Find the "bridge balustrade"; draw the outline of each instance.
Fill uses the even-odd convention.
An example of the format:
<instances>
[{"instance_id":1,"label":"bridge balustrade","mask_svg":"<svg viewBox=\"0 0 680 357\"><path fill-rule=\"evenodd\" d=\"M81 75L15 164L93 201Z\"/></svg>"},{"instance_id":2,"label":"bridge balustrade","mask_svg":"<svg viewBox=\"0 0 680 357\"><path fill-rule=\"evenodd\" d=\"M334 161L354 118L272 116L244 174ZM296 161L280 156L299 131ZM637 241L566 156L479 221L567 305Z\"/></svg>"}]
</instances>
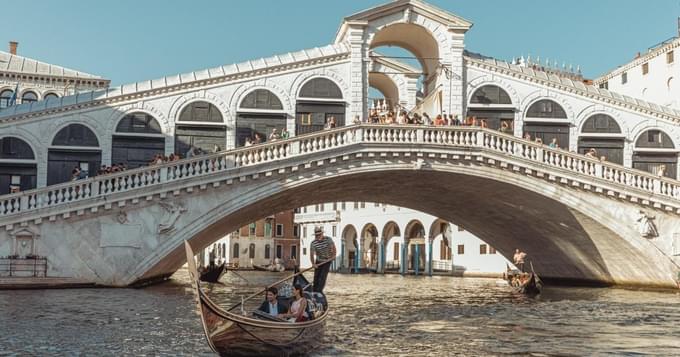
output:
<instances>
[{"instance_id":1,"label":"bridge balustrade","mask_svg":"<svg viewBox=\"0 0 680 357\"><path fill-rule=\"evenodd\" d=\"M302 135L290 139L277 141L146 167L46 187L0 197L0 217L102 197L112 194L151 187L169 182L187 179L319 152L354 144L394 144L423 145L468 148L499 153L505 156L529 161L583 176L594 178L672 199L680 199L680 183L675 180L654 175L650 173L587 157L583 155L549 147L492 130L477 127L455 126L375 125L361 124Z\"/></svg>"}]
</instances>

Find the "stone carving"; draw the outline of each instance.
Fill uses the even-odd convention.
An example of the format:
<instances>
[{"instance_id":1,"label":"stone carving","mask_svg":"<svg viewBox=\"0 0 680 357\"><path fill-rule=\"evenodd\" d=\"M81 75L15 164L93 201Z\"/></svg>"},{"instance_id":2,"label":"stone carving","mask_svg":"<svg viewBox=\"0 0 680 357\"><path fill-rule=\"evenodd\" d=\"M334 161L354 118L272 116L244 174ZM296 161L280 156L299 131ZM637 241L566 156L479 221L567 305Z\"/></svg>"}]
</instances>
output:
<instances>
[{"instance_id":1,"label":"stone carving","mask_svg":"<svg viewBox=\"0 0 680 357\"><path fill-rule=\"evenodd\" d=\"M120 210L116 218L119 223L121 224L125 224L130 222L127 215L126 211Z\"/></svg>"},{"instance_id":2,"label":"stone carving","mask_svg":"<svg viewBox=\"0 0 680 357\"><path fill-rule=\"evenodd\" d=\"M158 233L161 234L167 233L173 231L175 227L174 226L180 215L186 212L188 210L180 203L164 202L160 202L159 205L165 209L167 213L164 216L161 222L158 226Z\"/></svg>"},{"instance_id":3,"label":"stone carving","mask_svg":"<svg viewBox=\"0 0 680 357\"><path fill-rule=\"evenodd\" d=\"M654 223L655 216L651 216L644 211L640 211L640 218L636 221L639 222L639 232L643 238L654 238L659 236L658 231Z\"/></svg>"},{"instance_id":4,"label":"stone carving","mask_svg":"<svg viewBox=\"0 0 680 357\"><path fill-rule=\"evenodd\" d=\"M418 158L416 162L414 164L414 169L418 170L429 167L430 165L421 158Z\"/></svg>"}]
</instances>

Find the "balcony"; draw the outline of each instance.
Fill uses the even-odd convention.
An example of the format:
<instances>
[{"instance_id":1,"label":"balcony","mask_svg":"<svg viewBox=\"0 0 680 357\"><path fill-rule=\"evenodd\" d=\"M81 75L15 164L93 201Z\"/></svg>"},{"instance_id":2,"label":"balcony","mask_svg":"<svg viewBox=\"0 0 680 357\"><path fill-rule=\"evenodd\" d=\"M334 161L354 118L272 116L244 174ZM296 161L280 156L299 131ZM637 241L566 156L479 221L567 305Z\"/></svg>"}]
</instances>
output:
<instances>
[{"instance_id":1,"label":"balcony","mask_svg":"<svg viewBox=\"0 0 680 357\"><path fill-rule=\"evenodd\" d=\"M340 222L340 211L329 211L325 212L301 213L296 213L294 216L294 222L298 224L319 223L336 222Z\"/></svg>"}]
</instances>

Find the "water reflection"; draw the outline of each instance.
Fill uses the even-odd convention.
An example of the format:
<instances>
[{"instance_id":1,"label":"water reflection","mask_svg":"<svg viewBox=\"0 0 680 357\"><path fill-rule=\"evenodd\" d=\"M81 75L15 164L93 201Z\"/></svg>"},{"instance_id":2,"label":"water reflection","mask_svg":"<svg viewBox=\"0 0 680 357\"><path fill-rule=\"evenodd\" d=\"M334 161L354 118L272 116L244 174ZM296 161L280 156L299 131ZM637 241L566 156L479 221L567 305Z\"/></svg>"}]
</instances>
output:
<instances>
[{"instance_id":1,"label":"water reflection","mask_svg":"<svg viewBox=\"0 0 680 357\"><path fill-rule=\"evenodd\" d=\"M569 288L547 288L537 300L512 293L505 284L495 280L440 277L416 277L330 274L327 290L331 309L324 348L314 354L319 356L396 355L422 356L449 355L547 354L552 355L635 354L677 355L680 347L680 295L673 293L645 292L616 289ZM210 355L202 333L185 270L181 270L167 283L143 289L100 289L21 291L0 291L0 350L11 353L41 355ZM208 294L226 307L281 276L260 272L240 273L247 281L229 272L222 281L228 284L207 286Z\"/></svg>"}]
</instances>

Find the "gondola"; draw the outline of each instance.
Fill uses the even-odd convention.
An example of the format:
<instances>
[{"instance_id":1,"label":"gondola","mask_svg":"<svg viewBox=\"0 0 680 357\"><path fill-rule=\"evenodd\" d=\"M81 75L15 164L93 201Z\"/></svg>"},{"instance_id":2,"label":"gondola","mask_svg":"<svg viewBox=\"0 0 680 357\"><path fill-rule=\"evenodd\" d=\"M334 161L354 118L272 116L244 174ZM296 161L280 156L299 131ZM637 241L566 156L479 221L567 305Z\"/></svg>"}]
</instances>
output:
<instances>
[{"instance_id":1,"label":"gondola","mask_svg":"<svg viewBox=\"0 0 680 357\"><path fill-rule=\"evenodd\" d=\"M505 276L508 283L516 292L531 296L535 296L541 293L543 285L541 279L535 272L531 263L532 272L522 272L511 269L508 264Z\"/></svg>"},{"instance_id":2,"label":"gondola","mask_svg":"<svg viewBox=\"0 0 680 357\"><path fill-rule=\"evenodd\" d=\"M260 318L246 316L245 313L235 313L230 311L240 306L243 310L243 301L230 309L226 310L220 307L212 301L208 297L201 289L194 259L194 254L189 244L185 240L185 247L192 287L197 297L198 308L207 342L212 350L221 355L267 356L296 355L306 354L317 348L323 337L328 310L327 308L318 316L309 321L294 323L286 322L265 314L260 314ZM300 276L303 271L292 276ZM292 277L277 282L284 282ZM258 293L250 297L261 295Z\"/></svg>"},{"instance_id":3,"label":"gondola","mask_svg":"<svg viewBox=\"0 0 680 357\"><path fill-rule=\"evenodd\" d=\"M276 265L263 266L261 265L252 264L254 270L262 271L275 272L281 272L285 271L285 267L283 265L279 265L278 269Z\"/></svg>"},{"instance_id":4,"label":"gondola","mask_svg":"<svg viewBox=\"0 0 680 357\"><path fill-rule=\"evenodd\" d=\"M226 271L225 266L225 262L217 266L213 265L210 265L204 269L200 274L199 280L206 282L215 283L219 281L219 280Z\"/></svg>"}]
</instances>

